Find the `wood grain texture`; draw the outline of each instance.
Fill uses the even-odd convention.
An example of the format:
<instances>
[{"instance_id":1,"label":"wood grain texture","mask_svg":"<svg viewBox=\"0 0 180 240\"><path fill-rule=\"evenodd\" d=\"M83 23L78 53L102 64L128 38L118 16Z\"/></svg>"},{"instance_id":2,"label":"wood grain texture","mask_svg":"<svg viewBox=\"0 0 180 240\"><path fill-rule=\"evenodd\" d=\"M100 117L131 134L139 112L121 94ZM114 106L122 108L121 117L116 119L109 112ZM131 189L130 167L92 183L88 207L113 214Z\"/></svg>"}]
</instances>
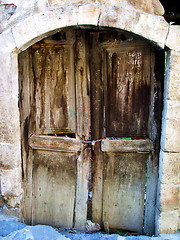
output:
<instances>
[{"instance_id":1,"label":"wood grain texture","mask_svg":"<svg viewBox=\"0 0 180 240\"><path fill-rule=\"evenodd\" d=\"M75 132L76 125L75 104L75 95L74 88L75 86L74 77L73 48L73 44L67 41L66 44L51 44L37 45L33 46L32 51L32 60L33 64L32 68L33 74L34 88L33 97L35 101L35 105L34 112L35 110L36 129L36 133L41 134L47 134L65 132Z\"/></svg>"},{"instance_id":2,"label":"wood grain texture","mask_svg":"<svg viewBox=\"0 0 180 240\"><path fill-rule=\"evenodd\" d=\"M143 152L152 152L153 150L153 145L152 141L148 139L140 140L112 140L104 139L106 140L102 140L101 145L101 150L104 152Z\"/></svg>"},{"instance_id":3,"label":"wood grain texture","mask_svg":"<svg viewBox=\"0 0 180 240\"><path fill-rule=\"evenodd\" d=\"M90 173L91 150L90 148L89 148L87 148L82 151L77 160L77 173L76 190L74 214L74 227L77 229L84 231L86 231L87 210L88 194L89 188L88 188Z\"/></svg>"},{"instance_id":4,"label":"wood grain texture","mask_svg":"<svg viewBox=\"0 0 180 240\"><path fill-rule=\"evenodd\" d=\"M86 144L81 143L79 140L67 137L60 137L41 135L32 135L29 139L29 144L31 148L36 149L41 149L52 150L68 152L74 152L81 151L85 145Z\"/></svg>"},{"instance_id":5,"label":"wood grain texture","mask_svg":"<svg viewBox=\"0 0 180 240\"><path fill-rule=\"evenodd\" d=\"M78 137L84 140L89 140L91 132L90 127L91 123L90 110L90 83L89 68L87 54L88 56L87 50L88 46L87 45L86 32L81 31L77 31L76 34L75 55L75 70L76 86L77 116L77 129L76 134L77 132Z\"/></svg>"},{"instance_id":6,"label":"wood grain texture","mask_svg":"<svg viewBox=\"0 0 180 240\"><path fill-rule=\"evenodd\" d=\"M92 198L92 221L97 223L102 224L102 210L103 204L102 206L103 192L103 154L100 149L100 143L96 143L94 147L93 158L93 179Z\"/></svg>"},{"instance_id":7,"label":"wood grain texture","mask_svg":"<svg viewBox=\"0 0 180 240\"><path fill-rule=\"evenodd\" d=\"M155 217L155 204L158 162L159 139L161 114L157 112L161 109L162 64L159 68L159 63L162 59L148 43L122 31L116 30L89 29L63 30L39 42L19 55L20 111L21 121L24 197L24 215L26 222L35 224L40 223L58 226L75 227L84 231L87 217L87 209L88 193L92 192L92 221L100 224L104 222L108 223L110 229L121 229L138 232L153 233ZM97 140L102 142L91 143L91 140ZM128 137L134 140L123 140Z\"/></svg>"},{"instance_id":8,"label":"wood grain texture","mask_svg":"<svg viewBox=\"0 0 180 240\"><path fill-rule=\"evenodd\" d=\"M33 206L33 224L50 224L55 226L68 227L73 227L74 202L75 200L76 176L76 162L78 157L78 153L65 153L37 150L34 151L33 172L33 200L32 198Z\"/></svg>"},{"instance_id":9,"label":"wood grain texture","mask_svg":"<svg viewBox=\"0 0 180 240\"><path fill-rule=\"evenodd\" d=\"M105 97L109 99L106 100L105 116L106 120L106 131L108 137L112 136L116 137L120 136L125 137L131 136L132 137L148 137L149 135L147 125L148 127L149 114L150 92L151 87L150 82L150 60L149 49L148 45L146 46L139 46L140 43L135 43L133 44L124 45L122 44L114 44L104 45L104 61L106 61L104 73L107 74L107 93Z\"/></svg>"},{"instance_id":10,"label":"wood grain texture","mask_svg":"<svg viewBox=\"0 0 180 240\"><path fill-rule=\"evenodd\" d=\"M103 221L108 221L110 229L121 229L143 233L144 206L144 196L146 180L146 160L148 157L148 155L135 154L131 153L127 154L117 153L104 153L103 172Z\"/></svg>"}]
</instances>

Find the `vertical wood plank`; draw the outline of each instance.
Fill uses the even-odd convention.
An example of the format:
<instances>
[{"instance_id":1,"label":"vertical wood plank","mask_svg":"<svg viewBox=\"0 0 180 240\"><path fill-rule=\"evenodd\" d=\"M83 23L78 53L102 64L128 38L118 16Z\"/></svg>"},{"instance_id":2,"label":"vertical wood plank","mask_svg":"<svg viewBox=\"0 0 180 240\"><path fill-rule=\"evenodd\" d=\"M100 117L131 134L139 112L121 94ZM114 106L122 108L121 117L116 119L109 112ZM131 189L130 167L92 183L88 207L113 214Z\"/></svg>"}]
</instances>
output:
<instances>
[{"instance_id":1,"label":"vertical wood plank","mask_svg":"<svg viewBox=\"0 0 180 240\"><path fill-rule=\"evenodd\" d=\"M88 61L87 57L86 36L86 32L84 31L77 31L76 34L75 56L75 69L76 87L77 115L77 136L84 140L88 140L90 137L90 88L89 83L90 79L89 76Z\"/></svg>"},{"instance_id":2,"label":"vertical wood plank","mask_svg":"<svg viewBox=\"0 0 180 240\"><path fill-rule=\"evenodd\" d=\"M74 222L74 227L80 230L85 231L85 226L87 218L87 211L88 191L88 186L90 174L90 168L91 154L91 150L90 148L86 148L86 149L82 151L77 160L77 176L76 189L76 193Z\"/></svg>"},{"instance_id":3,"label":"vertical wood plank","mask_svg":"<svg viewBox=\"0 0 180 240\"><path fill-rule=\"evenodd\" d=\"M144 226L144 233L150 235L154 234L155 232L155 213L156 207L155 209L156 204L157 192L158 171L158 155L152 154L154 155L149 156L149 158L147 164L147 170L146 197L145 207Z\"/></svg>"},{"instance_id":4,"label":"vertical wood plank","mask_svg":"<svg viewBox=\"0 0 180 240\"><path fill-rule=\"evenodd\" d=\"M93 159L93 182L92 201L92 221L97 223L102 224L102 212L103 208L102 204L103 198L103 154L101 151L100 147L100 143L96 143L94 148Z\"/></svg>"},{"instance_id":5,"label":"vertical wood plank","mask_svg":"<svg viewBox=\"0 0 180 240\"><path fill-rule=\"evenodd\" d=\"M90 48L89 57L90 72L91 80L91 134L93 140L102 139L104 136L103 113L104 105L103 100L104 88L104 84L102 76L102 51L101 47L99 43L99 33L95 32L90 32L89 37L89 50ZM92 199L92 221L101 224L102 220L102 196L103 166L102 164L103 162L102 154L100 150L100 143L97 142L94 147L93 156L92 167L93 171L92 174L93 178Z\"/></svg>"},{"instance_id":6,"label":"vertical wood plank","mask_svg":"<svg viewBox=\"0 0 180 240\"><path fill-rule=\"evenodd\" d=\"M30 96L31 92L30 83L31 70L30 63L31 56L30 55L31 49L28 49L20 54L19 55L19 87L20 91L19 98L20 116L21 128L21 136L22 136L21 140L22 162L22 171L23 183L24 195L22 211L27 224L31 224L32 222L32 161L33 155L32 151L29 147L28 144L28 140L30 132L29 125L31 112L30 103Z\"/></svg>"},{"instance_id":7,"label":"vertical wood plank","mask_svg":"<svg viewBox=\"0 0 180 240\"><path fill-rule=\"evenodd\" d=\"M104 89L104 85L102 73L102 51L101 47L99 43L99 34L96 32L90 32L89 37L89 50L90 48L89 57L90 72L91 84L91 131L92 139L94 140L99 139L104 137L103 115L104 105L103 99Z\"/></svg>"},{"instance_id":8,"label":"vertical wood plank","mask_svg":"<svg viewBox=\"0 0 180 240\"><path fill-rule=\"evenodd\" d=\"M89 69L87 55L87 40L86 31L76 31L75 58L75 72L76 84L77 120L77 129L76 133L78 139L89 140L91 132L90 127L90 82ZM78 159L77 164L77 172L76 195L75 209L74 222L74 227L81 230L85 230L85 226L87 218L87 212L88 190L89 192L88 186L90 174L91 150L90 148L86 148L87 146L85 145Z\"/></svg>"},{"instance_id":9,"label":"vertical wood plank","mask_svg":"<svg viewBox=\"0 0 180 240\"><path fill-rule=\"evenodd\" d=\"M159 151L160 139L161 128L162 110L162 92L164 76L164 51L159 52L151 47L151 97L149 125L149 134L154 144L154 151L148 161L147 170L147 183L146 192L147 192L145 209L144 232L147 234L151 235L155 233L155 213L156 209L155 209L157 198L157 194L158 172Z\"/></svg>"}]
</instances>

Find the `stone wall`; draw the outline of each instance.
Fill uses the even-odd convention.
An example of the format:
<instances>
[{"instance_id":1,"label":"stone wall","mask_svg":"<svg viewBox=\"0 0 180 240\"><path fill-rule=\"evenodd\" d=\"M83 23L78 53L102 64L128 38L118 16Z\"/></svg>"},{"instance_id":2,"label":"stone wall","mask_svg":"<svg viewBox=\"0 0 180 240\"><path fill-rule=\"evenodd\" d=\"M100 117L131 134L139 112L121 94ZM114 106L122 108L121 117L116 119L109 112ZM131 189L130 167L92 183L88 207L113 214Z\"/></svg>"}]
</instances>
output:
<instances>
[{"instance_id":1,"label":"stone wall","mask_svg":"<svg viewBox=\"0 0 180 240\"><path fill-rule=\"evenodd\" d=\"M171 26L167 39L166 44L169 47L167 59L167 64L165 82L164 105L162 124L161 150L160 153L160 163L159 170L160 168L159 179L159 188L158 193L159 201L158 212L157 216L159 216L159 231L167 233L168 232L174 232L178 228L180 228L180 221L179 217L180 213L180 140L179 136L180 130L180 26Z\"/></svg>"},{"instance_id":2,"label":"stone wall","mask_svg":"<svg viewBox=\"0 0 180 240\"><path fill-rule=\"evenodd\" d=\"M180 142L178 135L180 131L180 68L179 64L180 60L180 26L169 26L162 16L163 10L158 1L102 0L83 1L73 0L36 0L32 1L24 0L0 1L0 60L0 150L0 203L3 207L3 212L21 216L21 204L23 196L21 169L21 159L20 126L18 102L18 53L30 46L39 40L57 31L61 28L69 26L88 25L119 28L136 34L149 40L154 45L158 47L167 49L167 64L165 82L164 105L162 124L162 131L160 157L160 166L158 192L158 199L156 219L156 233L165 233L177 231L180 206L179 205L179 184Z\"/></svg>"}]
</instances>

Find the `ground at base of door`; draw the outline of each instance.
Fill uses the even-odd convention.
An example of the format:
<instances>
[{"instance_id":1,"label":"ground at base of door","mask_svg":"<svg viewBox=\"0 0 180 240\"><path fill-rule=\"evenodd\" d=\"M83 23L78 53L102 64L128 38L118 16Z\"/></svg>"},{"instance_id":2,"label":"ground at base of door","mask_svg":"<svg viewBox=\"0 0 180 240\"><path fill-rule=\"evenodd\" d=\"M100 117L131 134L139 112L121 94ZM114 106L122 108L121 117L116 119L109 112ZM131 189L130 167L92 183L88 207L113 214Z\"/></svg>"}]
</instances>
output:
<instances>
[{"instance_id":1,"label":"ground at base of door","mask_svg":"<svg viewBox=\"0 0 180 240\"><path fill-rule=\"evenodd\" d=\"M23 223L18 222L13 220L1 220L2 218L0 217L0 240L180 240L180 234L163 234L157 237L142 236L121 236L117 234L113 234L95 233L89 234L85 233L81 233L73 232L75 233L63 232L59 232L55 229L49 226L43 225L29 226Z\"/></svg>"}]
</instances>

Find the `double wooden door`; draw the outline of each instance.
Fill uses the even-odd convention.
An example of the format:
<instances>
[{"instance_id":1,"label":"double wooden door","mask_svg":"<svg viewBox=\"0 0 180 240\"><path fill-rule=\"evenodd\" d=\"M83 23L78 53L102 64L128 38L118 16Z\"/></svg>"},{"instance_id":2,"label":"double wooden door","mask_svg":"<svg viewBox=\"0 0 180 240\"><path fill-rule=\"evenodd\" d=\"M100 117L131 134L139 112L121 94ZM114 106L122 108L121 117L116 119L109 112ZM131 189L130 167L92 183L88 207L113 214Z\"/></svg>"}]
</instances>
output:
<instances>
[{"instance_id":1,"label":"double wooden door","mask_svg":"<svg viewBox=\"0 0 180 240\"><path fill-rule=\"evenodd\" d=\"M48 224L56 226L75 227L79 229L85 229L85 223L87 218L99 223L108 222L110 229L121 229L138 232L153 232L154 226L154 219L157 173L157 157L156 150L160 117L153 112L159 103L160 91L160 82L154 75L154 51L147 43L121 31L66 30L58 33L37 43L19 55L20 108L21 118L24 198L24 217L27 222L33 224Z\"/></svg>"}]
</instances>

